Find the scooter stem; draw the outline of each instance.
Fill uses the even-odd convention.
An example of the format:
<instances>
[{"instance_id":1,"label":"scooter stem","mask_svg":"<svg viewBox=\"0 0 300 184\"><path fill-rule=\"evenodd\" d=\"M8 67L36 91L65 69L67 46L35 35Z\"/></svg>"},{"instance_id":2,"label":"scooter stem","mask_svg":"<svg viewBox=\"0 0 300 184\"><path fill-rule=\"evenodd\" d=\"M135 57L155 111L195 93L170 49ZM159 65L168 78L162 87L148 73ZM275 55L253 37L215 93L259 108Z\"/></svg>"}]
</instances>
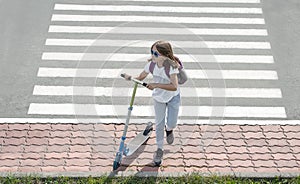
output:
<instances>
[{"instance_id":1,"label":"scooter stem","mask_svg":"<svg viewBox=\"0 0 300 184\"><path fill-rule=\"evenodd\" d=\"M138 85L138 83L135 83L133 91L132 98L131 96L130 108L132 108L134 101L137 89Z\"/></svg>"},{"instance_id":2,"label":"scooter stem","mask_svg":"<svg viewBox=\"0 0 300 184\"><path fill-rule=\"evenodd\" d=\"M128 107L128 112L125 125L123 133L123 136L122 136L125 141L126 137L126 136L129 123L131 115L131 113L133 109L133 105L137 89L138 85L138 83L135 83L131 99L129 109Z\"/></svg>"}]
</instances>

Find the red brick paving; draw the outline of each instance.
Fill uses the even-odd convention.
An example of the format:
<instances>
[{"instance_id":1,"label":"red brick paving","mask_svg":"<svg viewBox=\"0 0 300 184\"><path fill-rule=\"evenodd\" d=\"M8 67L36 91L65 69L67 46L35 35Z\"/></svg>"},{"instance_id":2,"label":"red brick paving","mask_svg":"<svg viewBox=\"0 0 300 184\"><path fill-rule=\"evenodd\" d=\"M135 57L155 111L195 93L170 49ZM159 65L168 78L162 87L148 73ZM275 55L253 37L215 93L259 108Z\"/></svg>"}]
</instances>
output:
<instances>
[{"instance_id":1,"label":"red brick paving","mask_svg":"<svg viewBox=\"0 0 300 184\"><path fill-rule=\"evenodd\" d=\"M200 125L179 125L175 131L175 141L173 145L165 145L164 161L161 167L153 167L151 162L155 148L155 132L151 136L146 145L142 145L132 156L123 158L122 165L117 172L150 173L156 175L177 173L198 172L204 174L230 174L238 176L288 176L300 174L300 125L222 125L218 126ZM54 175L84 173L88 175L110 173L115 154L118 148L124 125L110 124L0 124L0 171L1 175L12 173L39 173L43 175L50 174ZM131 125L128 134L128 140L144 129L145 125Z\"/></svg>"}]
</instances>

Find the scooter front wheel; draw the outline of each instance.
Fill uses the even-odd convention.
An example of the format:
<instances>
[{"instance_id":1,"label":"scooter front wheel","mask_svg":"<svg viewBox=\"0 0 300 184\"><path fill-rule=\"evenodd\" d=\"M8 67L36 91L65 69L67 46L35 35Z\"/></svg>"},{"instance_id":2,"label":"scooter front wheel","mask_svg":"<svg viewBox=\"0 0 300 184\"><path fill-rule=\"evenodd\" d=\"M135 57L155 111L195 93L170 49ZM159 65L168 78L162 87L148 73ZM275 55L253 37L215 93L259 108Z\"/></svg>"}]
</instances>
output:
<instances>
[{"instance_id":1,"label":"scooter front wheel","mask_svg":"<svg viewBox=\"0 0 300 184\"><path fill-rule=\"evenodd\" d=\"M122 157L122 153L118 152L116 155L116 157L113 163L113 171L117 170L120 166L121 164Z\"/></svg>"},{"instance_id":2,"label":"scooter front wheel","mask_svg":"<svg viewBox=\"0 0 300 184\"><path fill-rule=\"evenodd\" d=\"M113 164L113 171L117 170L120 166L120 163L116 161L114 161Z\"/></svg>"}]
</instances>

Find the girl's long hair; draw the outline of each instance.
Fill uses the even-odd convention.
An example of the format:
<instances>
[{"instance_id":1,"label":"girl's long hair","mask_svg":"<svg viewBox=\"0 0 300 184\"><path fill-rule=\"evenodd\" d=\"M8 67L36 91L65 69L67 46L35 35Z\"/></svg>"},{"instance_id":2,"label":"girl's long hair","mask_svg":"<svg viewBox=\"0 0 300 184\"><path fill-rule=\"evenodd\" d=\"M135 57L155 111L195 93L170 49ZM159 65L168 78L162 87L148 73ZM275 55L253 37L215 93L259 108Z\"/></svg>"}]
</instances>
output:
<instances>
[{"instance_id":1,"label":"girl's long hair","mask_svg":"<svg viewBox=\"0 0 300 184\"><path fill-rule=\"evenodd\" d=\"M156 41L151 47L151 51L155 45L159 53L168 58L170 58L165 60L164 65L168 65L173 67L174 68L178 68L180 65L180 61L178 57L174 56L173 50L171 44L169 42L160 40L158 41Z\"/></svg>"}]
</instances>

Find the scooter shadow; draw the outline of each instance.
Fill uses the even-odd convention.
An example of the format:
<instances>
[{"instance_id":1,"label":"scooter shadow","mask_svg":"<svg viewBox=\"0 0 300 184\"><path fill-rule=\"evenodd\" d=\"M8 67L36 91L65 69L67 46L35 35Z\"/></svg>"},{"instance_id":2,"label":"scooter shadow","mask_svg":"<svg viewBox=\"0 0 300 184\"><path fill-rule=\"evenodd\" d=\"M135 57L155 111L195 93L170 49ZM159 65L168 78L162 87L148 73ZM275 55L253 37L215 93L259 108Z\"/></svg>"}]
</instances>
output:
<instances>
[{"instance_id":1,"label":"scooter shadow","mask_svg":"<svg viewBox=\"0 0 300 184\"><path fill-rule=\"evenodd\" d=\"M108 176L108 178L114 177L119 175L119 172L123 172L127 170L129 166L133 163L135 159L139 157L141 153L143 153L146 146L144 143L133 155L123 158L122 164L116 171L112 171ZM143 177L152 177L157 178L158 176L158 172L160 168L159 166L155 166L153 162L148 162L150 163L145 164L143 168L142 168L136 173L132 176ZM170 150L167 149L163 151L166 154L170 153Z\"/></svg>"}]
</instances>

